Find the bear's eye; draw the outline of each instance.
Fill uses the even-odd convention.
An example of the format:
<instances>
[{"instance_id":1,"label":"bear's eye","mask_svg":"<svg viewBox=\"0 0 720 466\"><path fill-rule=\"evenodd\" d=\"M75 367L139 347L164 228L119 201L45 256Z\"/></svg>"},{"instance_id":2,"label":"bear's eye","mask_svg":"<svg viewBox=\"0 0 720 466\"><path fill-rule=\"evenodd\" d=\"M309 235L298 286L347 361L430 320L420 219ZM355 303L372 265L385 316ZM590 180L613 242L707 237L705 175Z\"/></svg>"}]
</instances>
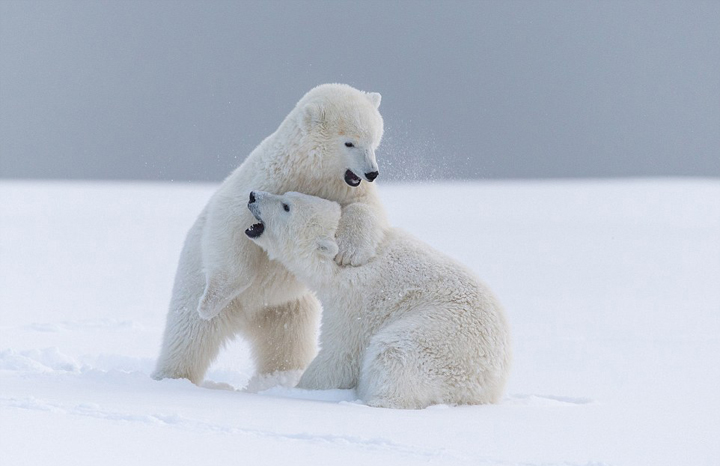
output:
<instances>
[{"instance_id":1,"label":"bear's eye","mask_svg":"<svg viewBox=\"0 0 720 466\"><path fill-rule=\"evenodd\" d=\"M283 209L287 212L291 211L290 210L290 208L288 204L283 203L282 206L283 204Z\"/></svg>"},{"instance_id":2,"label":"bear's eye","mask_svg":"<svg viewBox=\"0 0 720 466\"><path fill-rule=\"evenodd\" d=\"M346 141L345 146L350 148L354 147L354 144L351 142L347 142Z\"/></svg>"}]
</instances>

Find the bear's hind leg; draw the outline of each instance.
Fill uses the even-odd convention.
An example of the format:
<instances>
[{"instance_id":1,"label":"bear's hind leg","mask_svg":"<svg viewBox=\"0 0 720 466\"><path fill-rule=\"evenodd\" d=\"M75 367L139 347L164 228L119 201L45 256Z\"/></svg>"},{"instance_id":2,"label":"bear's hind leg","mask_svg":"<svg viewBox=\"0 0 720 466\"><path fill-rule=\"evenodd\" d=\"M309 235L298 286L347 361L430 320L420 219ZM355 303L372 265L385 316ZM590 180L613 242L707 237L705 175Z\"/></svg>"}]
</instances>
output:
<instances>
[{"instance_id":1,"label":"bear's hind leg","mask_svg":"<svg viewBox=\"0 0 720 466\"><path fill-rule=\"evenodd\" d=\"M437 309L431 309L426 312L420 311L411 316L406 316L376 334L372 339L364 358L358 385L358 394L369 406L419 409L434 404L482 404L496 402L501 396L507 372L507 358L496 356L500 350L484 340L481 324L461 326L447 315L459 315L460 311Z\"/></svg>"},{"instance_id":2,"label":"bear's hind leg","mask_svg":"<svg viewBox=\"0 0 720 466\"><path fill-rule=\"evenodd\" d=\"M295 386L303 372L317 354L317 338L321 305L312 293L307 293L296 300L277 306L264 309L248 322L243 333L250 343L256 367L256 374L248 385L247 390L253 392L261 391L276 385L291 387Z\"/></svg>"},{"instance_id":3,"label":"bear's hind leg","mask_svg":"<svg viewBox=\"0 0 720 466\"><path fill-rule=\"evenodd\" d=\"M392 326L374 336L364 356L357 387L358 396L368 405L376 407L408 409L421 409L430 405L443 402L442 384L433 375L428 366L428 361L421 345L409 336L405 329L392 330Z\"/></svg>"}]
</instances>

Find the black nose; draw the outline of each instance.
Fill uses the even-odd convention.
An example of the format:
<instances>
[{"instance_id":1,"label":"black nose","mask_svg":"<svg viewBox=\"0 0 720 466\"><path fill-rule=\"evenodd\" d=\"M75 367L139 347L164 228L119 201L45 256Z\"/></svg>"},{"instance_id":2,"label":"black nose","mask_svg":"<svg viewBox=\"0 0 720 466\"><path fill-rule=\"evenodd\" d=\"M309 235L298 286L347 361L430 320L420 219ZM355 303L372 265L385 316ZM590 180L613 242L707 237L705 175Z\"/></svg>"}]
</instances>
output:
<instances>
[{"instance_id":1,"label":"black nose","mask_svg":"<svg viewBox=\"0 0 720 466\"><path fill-rule=\"evenodd\" d=\"M254 203L256 199L255 197L255 193L251 191L249 197L249 203Z\"/></svg>"},{"instance_id":2,"label":"black nose","mask_svg":"<svg viewBox=\"0 0 720 466\"><path fill-rule=\"evenodd\" d=\"M373 172L365 173L365 178L366 176L367 180L371 182L375 180L379 174L378 170Z\"/></svg>"}]
</instances>

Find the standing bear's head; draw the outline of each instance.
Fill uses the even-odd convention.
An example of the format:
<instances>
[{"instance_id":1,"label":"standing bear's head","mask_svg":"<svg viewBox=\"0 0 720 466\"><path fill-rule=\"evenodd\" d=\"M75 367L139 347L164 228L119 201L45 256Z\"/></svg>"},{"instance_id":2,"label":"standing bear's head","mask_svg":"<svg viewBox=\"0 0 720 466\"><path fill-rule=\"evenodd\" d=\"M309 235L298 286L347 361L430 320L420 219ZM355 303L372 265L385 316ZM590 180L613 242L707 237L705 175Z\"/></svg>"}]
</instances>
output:
<instances>
[{"instance_id":1,"label":"standing bear's head","mask_svg":"<svg viewBox=\"0 0 720 466\"><path fill-rule=\"evenodd\" d=\"M316 167L320 165L343 178L348 185L356 188L363 180L373 182L379 173L375 152L381 141L383 133L383 120L378 110L381 100L381 94L372 92L367 93L344 84L323 84L312 89L299 101L291 117L301 130L311 150L312 157L319 157L323 159L314 161Z\"/></svg>"},{"instance_id":2,"label":"standing bear's head","mask_svg":"<svg viewBox=\"0 0 720 466\"><path fill-rule=\"evenodd\" d=\"M277 259L298 274L298 268L304 269L300 273L313 273L313 270L304 270L326 263L334 263L333 259L338 251L335 236L341 214L340 204L317 197L294 192L289 192L283 195L276 195L260 191L250 192L248 207L258 222L245 231L247 236L265 250L271 259Z\"/></svg>"}]
</instances>

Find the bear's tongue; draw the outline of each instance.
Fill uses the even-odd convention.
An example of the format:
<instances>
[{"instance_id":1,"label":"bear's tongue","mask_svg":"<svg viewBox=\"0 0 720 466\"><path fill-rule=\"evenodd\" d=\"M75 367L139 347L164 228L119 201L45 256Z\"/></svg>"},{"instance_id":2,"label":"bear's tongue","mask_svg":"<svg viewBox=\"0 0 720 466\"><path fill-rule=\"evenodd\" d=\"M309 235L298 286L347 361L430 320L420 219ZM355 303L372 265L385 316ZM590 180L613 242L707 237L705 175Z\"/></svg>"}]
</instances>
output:
<instances>
[{"instance_id":1,"label":"bear's tongue","mask_svg":"<svg viewBox=\"0 0 720 466\"><path fill-rule=\"evenodd\" d=\"M353 187L357 186L361 183L361 179L357 176L350 170L349 169L345 172L345 176L344 179L347 184Z\"/></svg>"},{"instance_id":2,"label":"bear's tongue","mask_svg":"<svg viewBox=\"0 0 720 466\"><path fill-rule=\"evenodd\" d=\"M249 228L245 230L245 234L250 238L256 238L260 236L264 231L264 224L262 223L257 223L255 224L254 224Z\"/></svg>"}]
</instances>

